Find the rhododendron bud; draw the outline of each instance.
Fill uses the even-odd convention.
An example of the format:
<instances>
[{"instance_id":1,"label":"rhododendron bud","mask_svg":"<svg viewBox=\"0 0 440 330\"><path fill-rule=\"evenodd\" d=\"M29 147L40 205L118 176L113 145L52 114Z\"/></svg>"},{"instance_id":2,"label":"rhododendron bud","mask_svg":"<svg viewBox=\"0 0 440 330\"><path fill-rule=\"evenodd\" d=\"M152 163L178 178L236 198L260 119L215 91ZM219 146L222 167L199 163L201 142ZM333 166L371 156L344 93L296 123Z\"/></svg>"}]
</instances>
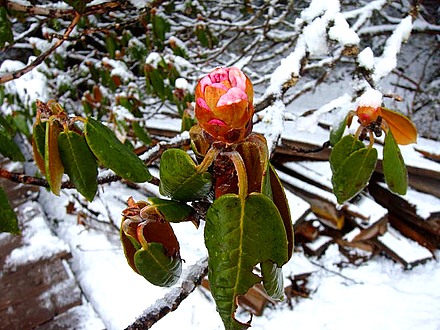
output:
<instances>
[{"instance_id":1,"label":"rhododendron bud","mask_svg":"<svg viewBox=\"0 0 440 330\"><path fill-rule=\"evenodd\" d=\"M356 113L362 126L371 130L377 134L376 131L382 129L387 133L390 129L397 144L404 145L417 142L417 129L413 123L405 116L397 112L381 106L382 102L382 95L379 91L372 89L368 89L358 100L358 105Z\"/></svg>"},{"instance_id":2,"label":"rhododendron bud","mask_svg":"<svg viewBox=\"0 0 440 330\"><path fill-rule=\"evenodd\" d=\"M379 116L381 116L381 108L379 107L363 106L359 106L361 107L358 107L356 112L361 124L366 127L372 123L377 121Z\"/></svg>"},{"instance_id":3,"label":"rhododendron bud","mask_svg":"<svg viewBox=\"0 0 440 330\"><path fill-rule=\"evenodd\" d=\"M218 68L200 80L196 87L195 94L196 100L195 115L200 126L216 140L228 143L235 143L244 139L252 131L252 118L254 110L253 105L253 88L252 84L245 74L237 68L233 67L229 68Z\"/></svg>"}]
</instances>

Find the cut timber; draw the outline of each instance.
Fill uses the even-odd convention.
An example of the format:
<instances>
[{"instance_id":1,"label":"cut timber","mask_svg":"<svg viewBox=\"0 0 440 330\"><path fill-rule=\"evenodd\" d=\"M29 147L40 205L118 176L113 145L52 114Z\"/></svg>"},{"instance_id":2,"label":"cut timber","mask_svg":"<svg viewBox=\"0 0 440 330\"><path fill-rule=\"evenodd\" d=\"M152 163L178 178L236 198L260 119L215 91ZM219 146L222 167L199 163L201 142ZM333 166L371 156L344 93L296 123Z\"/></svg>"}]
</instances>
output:
<instances>
[{"instance_id":1,"label":"cut timber","mask_svg":"<svg viewBox=\"0 0 440 330\"><path fill-rule=\"evenodd\" d=\"M369 186L369 192L379 204L388 209L395 228L404 227L398 225L399 221L405 223L410 227L421 231L427 240L431 241L431 244L439 248L440 246L440 225L437 221L426 220L417 214L416 207L401 197L392 193L386 188L379 183L375 182L371 182Z\"/></svg>"},{"instance_id":2,"label":"cut timber","mask_svg":"<svg viewBox=\"0 0 440 330\"><path fill-rule=\"evenodd\" d=\"M65 260L71 257L68 247L60 240L51 233L45 221L45 217L39 204L33 201L29 201L17 206L17 212L23 236L16 236L9 234L1 234L0 239L0 245L2 249L1 261L0 294L2 301L0 305L0 329L30 329L48 321L57 315L65 312L71 308L81 304L81 292Z\"/></svg>"},{"instance_id":3,"label":"cut timber","mask_svg":"<svg viewBox=\"0 0 440 330\"><path fill-rule=\"evenodd\" d=\"M433 258L433 254L427 249L415 242L407 238L402 235L396 230L392 228L388 228L388 230L383 236L379 236L377 240L378 244L384 251L387 255L396 261L402 263L407 270L417 265Z\"/></svg>"}]
</instances>

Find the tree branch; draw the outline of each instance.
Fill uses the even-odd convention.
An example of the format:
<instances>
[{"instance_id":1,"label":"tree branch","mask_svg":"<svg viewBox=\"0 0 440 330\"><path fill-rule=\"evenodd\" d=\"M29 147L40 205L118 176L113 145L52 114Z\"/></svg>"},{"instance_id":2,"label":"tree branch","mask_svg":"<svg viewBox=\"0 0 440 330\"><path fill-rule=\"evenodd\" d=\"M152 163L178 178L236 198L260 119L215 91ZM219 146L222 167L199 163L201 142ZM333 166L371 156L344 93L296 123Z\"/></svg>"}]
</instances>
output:
<instances>
[{"instance_id":1,"label":"tree branch","mask_svg":"<svg viewBox=\"0 0 440 330\"><path fill-rule=\"evenodd\" d=\"M173 289L167 294L163 298L159 299L141 315L130 325L125 330L142 330L151 328L153 325L169 313L177 309L183 300L185 300L196 288L207 274L208 270L208 258L206 257L189 267L186 278L182 282L181 286Z\"/></svg>"},{"instance_id":2,"label":"tree branch","mask_svg":"<svg viewBox=\"0 0 440 330\"><path fill-rule=\"evenodd\" d=\"M45 16L51 18L58 18L74 16L77 12L73 9L66 9L45 7L35 6L28 6L11 1L6 1L6 6L8 10L19 12L23 12L31 16L39 15L40 16ZM84 15L100 14L104 13L120 8L123 4L119 1L113 1L87 7L83 14Z\"/></svg>"},{"instance_id":3,"label":"tree branch","mask_svg":"<svg viewBox=\"0 0 440 330\"><path fill-rule=\"evenodd\" d=\"M0 84L17 79L29 72L39 65L50 55L67 39L74 28L77 24L81 16L79 13L76 13L72 21L68 27L62 38L60 39L49 49L36 58L33 62L26 66L21 69L14 72L4 74L4 75L0 76Z\"/></svg>"}]
</instances>

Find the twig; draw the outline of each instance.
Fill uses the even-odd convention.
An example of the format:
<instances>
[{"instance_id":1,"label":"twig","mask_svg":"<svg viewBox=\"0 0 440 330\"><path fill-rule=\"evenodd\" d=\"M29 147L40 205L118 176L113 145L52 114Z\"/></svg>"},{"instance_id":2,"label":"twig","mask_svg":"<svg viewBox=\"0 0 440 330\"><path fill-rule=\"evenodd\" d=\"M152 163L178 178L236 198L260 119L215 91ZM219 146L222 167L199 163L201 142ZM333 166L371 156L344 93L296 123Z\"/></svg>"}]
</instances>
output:
<instances>
[{"instance_id":1,"label":"twig","mask_svg":"<svg viewBox=\"0 0 440 330\"><path fill-rule=\"evenodd\" d=\"M151 328L153 325L169 313L177 309L182 302L184 300L190 295L201 282L208 272L208 258L204 258L189 268L187 277L183 281L180 287L178 287L172 290L162 298L158 300L150 307L130 325L125 330L142 330Z\"/></svg>"},{"instance_id":2,"label":"twig","mask_svg":"<svg viewBox=\"0 0 440 330\"><path fill-rule=\"evenodd\" d=\"M6 1L6 6L8 10L19 12L23 12L31 16L39 15L40 16L45 16L51 18L59 18L73 16L77 13L74 9L69 9L55 8L36 6L28 6L11 1ZM122 3L119 1L114 1L90 6L81 14L88 15L105 13L118 8L122 6Z\"/></svg>"},{"instance_id":3,"label":"twig","mask_svg":"<svg viewBox=\"0 0 440 330\"><path fill-rule=\"evenodd\" d=\"M330 147L330 141L325 141L322 146L314 148L309 149L297 147L296 146L288 145L283 144L283 147L294 151L298 153L305 153L303 154L312 153L316 153L324 150Z\"/></svg>"},{"instance_id":4,"label":"twig","mask_svg":"<svg viewBox=\"0 0 440 330\"><path fill-rule=\"evenodd\" d=\"M79 13L76 13L72 21L68 27L62 38L60 39L49 49L36 58L33 62L21 69L14 72L5 74L0 77L0 84L5 83L12 80L17 79L29 72L39 65L50 55L67 39L68 39L70 34L74 28L77 24L81 16Z\"/></svg>"},{"instance_id":5,"label":"twig","mask_svg":"<svg viewBox=\"0 0 440 330\"><path fill-rule=\"evenodd\" d=\"M312 260L309 260L312 264L317 266L325 270L326 271L341 277L342 278L351 282L354 284L363 284L365 283L361 281L357 281L342 274L338 272L332 270Z\"/></svg>"}]
</instances>

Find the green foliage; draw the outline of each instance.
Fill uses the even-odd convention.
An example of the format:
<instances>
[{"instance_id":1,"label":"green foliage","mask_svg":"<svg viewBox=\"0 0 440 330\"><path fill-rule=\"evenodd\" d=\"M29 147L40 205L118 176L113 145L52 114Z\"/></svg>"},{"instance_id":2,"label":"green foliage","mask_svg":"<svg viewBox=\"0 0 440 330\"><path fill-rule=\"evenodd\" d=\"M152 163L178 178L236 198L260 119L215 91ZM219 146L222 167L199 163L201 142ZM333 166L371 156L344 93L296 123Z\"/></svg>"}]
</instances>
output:
<instances>
[{"instance_id":1,"label":"green foliage","mask_svg":"<svg viewBox=\"0 0 440 330\"><path fill-rule=\"evenodd\" d=\"M251 286L262 281L260 277L253 273L253 267L262 262L271 261L275 263L280 267L288 261L288 253L286 233L281 215L271 199L259 193L253 193L243 200L237 195L229 194L216 199L208 211L206 218L205 233L205 243L208 249L209 257L209 278L212 293L216 301L217 308L227 329L242 329L243 325L234 318L237 297L246 293ZM278 278L278 276L271 276L271 278Z\"/></svg>"},{"instance_id":2,"label":"green foliage","mask_svg":"<svg viewBox=\"0 0 440 330\"><path fill-rule=\"evenodd\" d=\"M386 135L384 143L383 156L383 170L385 177L386 182L391 191L401 195L405 195L407 191L408 181L408 176L406 167L402 156L399 148L390 130Z\"/></svg>"},{"instance_id":3,"label":"green foliage","mask_svg":"<svg viewBox=\"0 0 440 330\"><path fill-rule=\"evenodd\" d=\"M68 131L66 132L62 132L58 137L58 144L61 160L64 165L65 172L68 174L70 179L79 193L81 193L87 200L92 201L97 191L97 164L94 156L88 146L84 137L73 131Z\"/></svg>"},{"instance_id":4,"label":"green foliage","mask_svg":"<svg viewBox=\"0 0 440 330\"><path fill-rule=\"evenodd\" d=\"M160 176L161 180L159 188L162 195L171 197L171 198L182 201L188 201L200 199L208 195L212 187L211 174L207 172L199 172L194 162L188 154L182 150L178 149L169 149L163 153L160 166Z\"/></svg>"},{"instance_id":5,"label":"green foliage","mask_svg":"<svg viewBox=\"0 0 440 330\"><path fill-rule=\"evenodd\" d=\"M0 154L4 155L13 161L25 161L25 158L17 144L13 141L14 132L13 128L7 123L3 117L0 117Z\"/></svg>"},{"instance_id":6,"label":"green foliage","mask_svg":"<svg viewBox=\"0 0 440 330\"><path fill-rule=\"evenodd\" d=\"M184 203L174 200L167 200L155 197L150 197L148 200L156 209L166 221L178 223L184 221L192 220L195 214L195 210L190 206Z\"/></svg>"},{"instance_id":7,"label":"green foliage","mask_svg":"<svg viewBox=\"0 0 440 330\"><path fill-rule=\"evenodd\" d=\"M137 269L140 274L152 284L160 286L171 286L177 282L180 276L182 268L182 262L180 258L170 257L164 250L162 244L152 242L147 245L148 246L135 252L134 261Z\"/></svg>"},{"instance_id":8,"label":"green foliage","mask_svg":"<svg viewBox=\"0 0 440 330\"><path fill-rule=\"evenodd\" d=\"M333 192L336 195L338 203L342 203L357 195L367 184L375 168L377 160L377 150L373 148L367 148L362 142L358 140L352 135L347 135L342 138L335 146L332 151L330 159L330 163L333 174L332 178Z\"/></svg>"},{"instance_id":9,"label":"green foliage","mask_svg":"<svg viewBox=\"0 0 440 330\"><path fill-rule=\"evenodd\" d=\"M0 232L8 232L16 235L20 233L17 216L12 208L9 203L7 197L6 193L0 185Z\"/></svg>"},{"instance_id":10,"label":"green foliage","mask_svg":"<svg viewBox=\"0 0 440 330\"><path fill-rule=\"evenodd\" d=\"M11 23L8 18L7 11L5 6L1 6L0 9L0 49L4 48L6 43L12 43L14 40Z\"/></svg>"},{"instance_id":11,"label":"green foliage","mask_svg":"<svg viewBox=\"0 0 440 330\"><path fill-rule=\"evenodd\" d=\"M53 115L49 120L47 125L45 137L45 151L44 155L45 167L45 174L51 190L55 195L59 196L60 194L62 179L64 172L64 167L61 160L58 145L58 137L61 131L59 123Z\"/></svg>"},{"instance_id":12,"label":"green foliage","mask_svg":"<svg viewBox=\"0 0 440 330\"><path fill-rule=\"evenodd\" d=\"M351 114L348 114L340 123L337 128L333 128L330 132L330 137L329 142L330 140L330 145L334 147L340 140L342 137L346 127L347 127L348 116Z\"/></svg>"},{"instance_id":13,"label":"green foliage","mask_svg":"<svg viewBox=\"0 0 440 330\"><path fill-rule=\"evenodd\" d=\"M86 140L89 147L98 160L105 166L113 170L118 175L133 182L142 182L149 181L152 177L144 163L140 160L138 156L126 146L120 142L113 132L107 127L98 121L92 118L88 118L85 123L84 130Z\"/></svg>"},{"instance_id":14,"label":"green foliage","mask_svg":"<svg viewBox=\"0 0 440 330\"><path fill-rule=\"evenodd\" d=\"M346 160L341 165L332 178L333 187L333 191L337 198L339 204L341 204L358 194L367 184L375 168L377 160L377 150L373 148L362 148L350 154Z\"/></svg>"}]
</instances>

